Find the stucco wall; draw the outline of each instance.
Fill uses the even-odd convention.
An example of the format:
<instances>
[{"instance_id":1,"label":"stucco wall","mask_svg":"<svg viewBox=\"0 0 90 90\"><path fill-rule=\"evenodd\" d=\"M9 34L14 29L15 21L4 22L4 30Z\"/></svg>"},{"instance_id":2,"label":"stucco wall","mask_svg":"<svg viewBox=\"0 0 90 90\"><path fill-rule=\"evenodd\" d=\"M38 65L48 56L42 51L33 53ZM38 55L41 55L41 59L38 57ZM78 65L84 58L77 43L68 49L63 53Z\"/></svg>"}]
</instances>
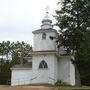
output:
<instances>
[{"instance_id":1,"label":"stucco wall","mask_svg":"<svg viewBox=\"0 0 90 90\"><path fill-rule=\"evenodd\" d=\"M34 34L34 38L33 36L34 40L34 44L33 49L34 51L38 51L51 50L56 50L56 45L55 40L50 40L50 38L48 37L52 36L56 36L55 32L46 32L46 40L42 40L42 33Z\"/></svg>"},{"instance_id":2,"label":"stucco wall","mask_svg":"<svg viewBox=\"0 0 90 90\"><path fill-rule=\"evenodd\" d=\"M74 76L75 72L74 67L70 60L70 56L66 57L64 57L60 58L58 62L59 62L59 70L58 68L59 76L59 80L66 82L71 85L75 85L75 74Z\"/></svg>"},{"instance_id":3,"label":"stucco wall","mask_svg":"<svg viewBox=\"0 0 90 90\"><path fill-rule=\"evenodd\" d=\"M20 69L16 70L12 70L12 76L11 80L12 78L11 82L12 80L11 84L12 86L14 85L18 85L33 84L38 84L36 83L40 84L38 83L42 84L45 83L54 84L57 80L61 80L68 83L68 84L75 85L75 72L74 65L71 63L70 58L71 57L63 57L58 60L56 56L54 55L34 55L32 62L33 63L32 65L32 69L22 69L22 70ZM46 69L39 69L39 65L42 60L45 60L46 64L47 62L48 68Z\"/></svg>"},{"instance_id":4,"label":"stucco wall","mask_svg":"<svg viewBox=\"0 0 90 90\"><path fill-rule=\"evenodd\" d=\"M55 65L56 57L55 55L35 55L33 58L33 69L35 73L34 75L38 76L38 78L36 79L39 79L39 80L34 80L33 83L38 81L39 82L40 78L42 81L42 84L43 82L44 84L43 79L44 79L46 78L46 83L49 83L54 84L55 81L56 83L56 74L55 76L56 72L56 68L55 70L56 64ZM48 66L48 69L39 69L39 65L42 60L45 60ZM42 76L44 78L42 79Z\"/></svg>"},{"instance_id":5,"label":"stucco wall","mask_svg":"<svg viewBox=\"0 0 90 90\"><path fill-rule=\"evenodd\" d=\"M70 65L69 64L69 60L66 59L68 58L60 58L59 61L59 80L61 80L65 82L69 82L71 80L69 79L70 75L69 76L70 73L70 69L69 71Z\"/></svg>"},{"instance_id":6,"label":"stucco wall","mask_svg":"<svg viewBox=\"0 0 90 90\"><path fill-rule=\"evenodd\" d=\"M11 81L11 86L20 85L30 84L32 76L32 72L33 73L31 69L26 70L28 69L23 70L25 69L22 70L18 69L19 70L12 70Z\"/></svg>"},{"instance_id":7,"label":"stucco wall","mask_svg":"<svg viewBox=\"0 0 90 90\"><path fill-rule=\"evenodd\" d=\"M23 70L25 69L19 70L21 69L17 70L12 70L12 76L11 80L12 78L11 82L12 80L11 85L13 86L14 85L18 85L33 84L38 84L36 83L40 84L38 83L43 84L43 83L46 84L44 83L54 84L57 80L57 63L56 56L54 55L35 55L33 56L32 65L32 69L27 69ZM39 65L42 60L45 60L46 64L47 62L48 68L46 69L39 69Z\"/></svg>"},{"instance_id":8,"label":"stucco wall","mask_svg":"<svg viewBox=\"0 0 90 90\"><path fill-rule=\"evenodd\" d=\"M71 61L70 63L70 83L71 85L75 85L75 68L73 64L72 63Z\"/></svg>"},{"instance_id":9,"label":"stucco wall","mask_svg":"<svg viewBox=\"0 0 90 90\"><path fill-rule=\"evenodd\" d=\"M55 83L58 79L58 59L55 55L54 60L54 71Z\"/></svg>"}]
</instances>

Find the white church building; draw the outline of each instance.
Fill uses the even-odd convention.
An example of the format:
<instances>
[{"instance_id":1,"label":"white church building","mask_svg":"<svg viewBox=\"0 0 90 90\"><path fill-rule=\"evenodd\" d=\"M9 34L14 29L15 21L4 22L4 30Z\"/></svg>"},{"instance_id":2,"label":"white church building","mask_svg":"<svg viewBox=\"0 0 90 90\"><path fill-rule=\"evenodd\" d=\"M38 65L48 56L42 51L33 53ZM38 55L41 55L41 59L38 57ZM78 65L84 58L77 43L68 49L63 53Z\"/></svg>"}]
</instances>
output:
<instances>
[{"instance_id":1,"label":"white church building","mask_svg":"<svg viewBox=\"0 0 90 90\"><path fill-rule=\"evenodd\" d=\"M21 65L16 65L11 68L12 73L11 74L11 85L13 86L18 85L22 85L39 84L50 84L54 85L58 80L60 80L67 83L71 85L75 85L75 70L74 66L71 61L71 56L69 55L64 54L66 53L64 49L63 48L57 49L57 44L55 39L53 40L50 39L50 35L51 36L57 37L57 30L53 29L52 22L52 21L49 17L48 12L46 12L46 15L42 21L42 24L40 29L32 32L33 34L33 51L29 53L31 54L29 55L32 55L32 59L30 59L28 63Z\"/></svg>"}]
</instances>

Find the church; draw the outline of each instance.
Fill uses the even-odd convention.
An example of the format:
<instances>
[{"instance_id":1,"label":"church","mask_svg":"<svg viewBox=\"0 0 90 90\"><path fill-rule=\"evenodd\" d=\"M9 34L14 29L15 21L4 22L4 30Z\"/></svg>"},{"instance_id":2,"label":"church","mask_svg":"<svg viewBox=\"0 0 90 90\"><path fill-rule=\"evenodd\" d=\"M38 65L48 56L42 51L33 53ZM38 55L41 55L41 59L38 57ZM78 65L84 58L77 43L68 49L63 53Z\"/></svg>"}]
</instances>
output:
<instances>
[{"instance_id":1,"label":"church","mask_svg":"<svg viewBox=\"0 0 90 90\"><path fill-rule=\"evenodd\" d=\"M32 32L33 34L33 51L29 53L32 57L33 58L28 58L28 63L21 65L16 65L11 68L11 86L20 85L41 84L49 84L54 85L55 83L56 82L60 80L67 83L71 85L75 85L75 70L74 66L71 61L71 56L66 54L64 53L66 53L64 48L62 46L58 51L57 46L57 44L55 39L51 40L50 37L50 36L57 37L58 33L57 34L57 30L53 29L52 20L50 19L48 11L47 10L46 15L42 21L42 23L41 28Z\"/></svg>"}]
</instances>

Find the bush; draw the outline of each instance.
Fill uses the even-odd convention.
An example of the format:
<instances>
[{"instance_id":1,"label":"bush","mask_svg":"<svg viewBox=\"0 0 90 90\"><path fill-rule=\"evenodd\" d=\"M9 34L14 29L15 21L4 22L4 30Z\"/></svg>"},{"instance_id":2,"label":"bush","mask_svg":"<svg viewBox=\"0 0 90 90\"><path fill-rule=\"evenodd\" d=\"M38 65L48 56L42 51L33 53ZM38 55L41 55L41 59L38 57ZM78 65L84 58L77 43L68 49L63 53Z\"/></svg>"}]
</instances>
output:
<instances>
[{"instance_id":1,"label":"bush","mask_svg":"<svg viewBox=\"0 0 90 90\"><path fill-rule=\"evenodd\" d=\"M67 83L60 80L56 82L55 85L56 86L69 86L71 85Z\"/></svg>"}]
</instances>

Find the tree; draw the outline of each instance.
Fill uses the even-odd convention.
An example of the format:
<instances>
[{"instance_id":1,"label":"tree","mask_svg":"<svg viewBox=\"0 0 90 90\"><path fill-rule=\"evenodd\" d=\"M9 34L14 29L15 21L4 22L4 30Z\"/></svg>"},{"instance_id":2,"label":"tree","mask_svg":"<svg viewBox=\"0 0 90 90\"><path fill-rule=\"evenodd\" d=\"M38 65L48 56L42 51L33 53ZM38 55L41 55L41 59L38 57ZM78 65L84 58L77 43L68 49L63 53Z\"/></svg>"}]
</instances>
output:
<instances>
[{"instance_id":1,"label":"tree","mask_svg":"<svg viewBox=\"0 0 90 90\"><path fill-rule=\"evenodd\" d=\"M7 81L10 80L11 76L11 70L10 69L11 65L8 59L7 61L0 65L0 84L7 84Z\"/></svg>"},{"instance_id":2,"label":"tree","mask_svg":"<svg viewBox=\"0 0 90 90\"><path fill-rule=\"evenodd\" d=\"M18 58L20 62L20 64L24 64L22 63L26 62L24 58L24 56L25 58L32 49L32 47L28 44L22 41L22 42L17 41L15 44L14 41L11 45L12 49L12 55L14 55L14 58L12 59Z\"/></svg>"},{"instance_id":3,"label":"tree","mask_svg":"<svg viewBox=\"0 0 90 90\"><path fill-rule=\"evenodd\" d=\"M20 58L17 52L13 52L12 55L12 59L10 63L11 63L11 66L13 66L17 64L20 64Z\"/></svg>"},{"instance_id":4,"label":"tree","mask_svg":"<svg viewBox=\"0 0 90 90\"><path fill-rule=\"evenodd\" d=\"M85 40L84 45L83 43L80 50L79 48L79 52L78 52L76 57L78 61L78 65L80 73L81 79L82 84L85 85L89 85L90 87L90 32L84 34L87 34L85 36Z\"/></svg>"},{"instance_id":5,"label":"tree","mask_svg":"<svg viewBox=\"0 0 90 90\"><path fill-rule=\"evenodd\" d=\"M5 42L5 52L7 60L9 60L9 54L11 51L11 45L10 41L6 41L8 42Z\"/></svg>"},{"instance_id":6,"label":"tree","mask_svg":"<svg viewBox=\"0 0 90 90\"><path fill-rule=\"evenodd\" d=\"M59 35L57 39L58 44L59 42L58 47L59 48L61 46L63 46L74 52L75 56L75 61L71 60L73 63L75 67L76 81L76 85L80 85L81 84L80 81L79 73L77 68L78 60L80 59L76 58L77 54L81 48L82 45L85 41L85 32L86 32L90 31L90 1L86 0L63 0L61 1L57 4L61 5L61 9L60 10L56 10L56 14L57 14L55 18L56 18L57 22L56 24L59 28L60 29L59 31Z\"/></svg>"},{"instance_id":7,"label":"tree","mask_svg":"<svg viewBox=\"0 0 90 90\"><path fill-rule=\"evenodd\" d=\"M4 40L1 44L0 42L0 54L2 57L1 59L3 60L3 57L5 55L5 44Z\"/></svg>"},{"instance_id":8,"label":"tree","mask_svg":"<svg viewBox=\"0 0 90 90\"><path fill-rule=\"evenodd\" d=\"M6 41L2 41L0 44L0 54L2 57L2 61L4 56L4 59L6 55L6 60L8 60L10 58L8 57L10 52L11 52L11 45L10 41L4 42Z\"/></svg>"}]
</instances>

